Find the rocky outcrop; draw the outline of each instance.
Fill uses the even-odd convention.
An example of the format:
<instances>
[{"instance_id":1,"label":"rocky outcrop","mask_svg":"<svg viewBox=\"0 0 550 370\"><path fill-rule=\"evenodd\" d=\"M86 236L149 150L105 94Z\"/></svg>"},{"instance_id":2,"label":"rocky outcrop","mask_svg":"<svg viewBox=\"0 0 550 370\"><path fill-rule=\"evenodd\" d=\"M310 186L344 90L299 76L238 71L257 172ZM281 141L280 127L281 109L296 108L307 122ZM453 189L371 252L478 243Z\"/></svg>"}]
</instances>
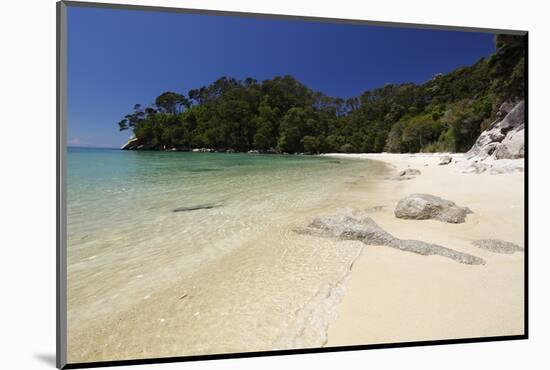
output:
<instances>
[{"instance_id":1,"label":"rocky outcrop","mask_svg":"<svg viewBox=\"0 0 550 370\"><path fill-rule=\"evenodd\" d=\"M460 263L474 265L484 265L485 261L481 258L454 250L438 245L415 240L405 240L397 238L385 231L370 218L358 219L350 216L340 215L315 218L306 228L296 229L297 233L316 236L337 238L343 240L355 240L360 241L367 245L386 246L405 251L427 256L430 255L437 255L455 260Z\"/></svg>"},{"instance_id":2,"label":"rocky outcrop","mask_svg":"<svg viewBox=\"0 0 550 370\"><path fill-rule=\"evenodd\" d=\"M127 142L127 143L122 146L121 149L122 150L133 150L137 149L139 145L138 140L135 136L132 136Z\"/></svg>"},{"instance_id":3,"label":"rocky outcrop","mask_svg":"<svg viewBox=\"0 0 550 370\"><path fill-rule=\"evenodd\" d=\"M454 202L435 196L427 194L413 194L400 200L395 209L394 213L397 218L420 220L433 219L449 223L461 223L465 222L466 216L472 212L469 208L457 206Z\"/></svg>"},{"instance_id":4,"label":"rocky outcrop","mask_svg":"<svg viewBox=\"0 0 550 370\"><path fill-rule=\"evenodd\" d=\"M128 142L121 147L121 150L156 150L157 148L153 145L150 143L144 144L140 143L138 139L134 136L132 136L128 141Z\"/></svg>"},{"instance_id":5,"label":"rocky outcrop","mask_svg":"<svg viewBox=\"0 0 550 370\"><path fill-rule=\"evenodd\" d=\"M478 247L495 253L512 254L516 252L521 252L524 250L518 245L513 243L500 240L492 239L485 239L481 240L476 240L471 243Z\"/></svg>"},{"instance_id":6,"label":"rocky outcrop","mask_svg":"<svg viewBox=\"0 0 550 370\"><path fill-rule=\"evenodd\" d=\"M494 154L494 159L515 159L524 158L524 148L525 136L524 125L522 124L507 133L505 138L502 141L496 148Z\"/></svg>"},{"instance_id":7,"label":"rocky outcrop","mask_svg":"<svg viewBox=\"0 0 550 370\"><path fill-rule=\"evenodd\" d=\"M514 105L511 103L503 103L499 109L496 120L480 135L472 147L465 155L467 159L478 161L483 161L489 158L494 159L516 159L524 157L525 125L525 111L524 102L522 101Z\"/></svg>"}]
</instances>

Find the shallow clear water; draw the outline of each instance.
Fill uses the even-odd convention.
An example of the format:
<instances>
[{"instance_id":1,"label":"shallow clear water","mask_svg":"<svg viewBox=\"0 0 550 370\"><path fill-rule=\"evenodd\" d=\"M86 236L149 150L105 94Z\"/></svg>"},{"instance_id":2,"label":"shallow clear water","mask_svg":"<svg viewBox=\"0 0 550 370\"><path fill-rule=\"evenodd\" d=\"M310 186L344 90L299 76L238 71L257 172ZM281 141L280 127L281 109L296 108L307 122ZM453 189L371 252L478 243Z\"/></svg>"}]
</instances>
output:
<instances>
[{"instance_id":1,"label":"shallow clear water","mask_svg":"<svg viewBox=\"0 0 550 370\"><path fill-rule=\"evenodd\" d=\"M210 153L148 152L71 148L68 152L68 293L69 357L76 361L164 356L318 346L323 343L330 305L353 261L361 251L352 243L336 243L297 235L291 229L302 225L314 215L335 209L331 199L335 193L343 191L359 175L380 170L380 164L368 161L347 161L316 157Z\"/></svg>"}]
</instances>

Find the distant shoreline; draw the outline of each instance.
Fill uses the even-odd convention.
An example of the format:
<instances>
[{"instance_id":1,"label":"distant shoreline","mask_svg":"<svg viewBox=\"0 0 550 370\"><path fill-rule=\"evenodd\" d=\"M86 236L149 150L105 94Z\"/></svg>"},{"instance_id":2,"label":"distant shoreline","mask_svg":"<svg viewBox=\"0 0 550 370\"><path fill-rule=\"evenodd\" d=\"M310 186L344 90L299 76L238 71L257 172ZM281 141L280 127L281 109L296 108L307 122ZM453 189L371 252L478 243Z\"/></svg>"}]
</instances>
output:
<instances>
[{"instance_id":1,"label":"distant shoreline","mask_svg":"<svg viewBox=\"0 0 550 370\"><path fill-rule=\"evenodd\" d=\"M173 153L209 153L232 154L249 154L272 155L285 155L293 156L298 155L309 156L332 157L341 156L350 159L363 159L370 156L401 155L415 155L430 156L453 155L462 155L466 152L421 152L399 153L384 152L354 153L337 152L315 153L290 153L268 152L258 151L254 150L250 151L241 151L212 149L204 150L206 148L195 148L186 150L174 149L161 150L153 149L131 149L127 151L146 152ZM102 149L124 151L126 150L119 147L106 147L84 146L67 146L68 149Z\"/></svg>"},{"instance_id":2,"label":"distant shoreline","mask_svg":"<svg viewBox=\"0 0 550 370\"><path fill-rule=\"evenodd\" d=\"M67 149L91 149L110 150L120 150L120 148L116 147L104 147L86 146L79 146L67 145Z\"/></svg>"}]
</instances>

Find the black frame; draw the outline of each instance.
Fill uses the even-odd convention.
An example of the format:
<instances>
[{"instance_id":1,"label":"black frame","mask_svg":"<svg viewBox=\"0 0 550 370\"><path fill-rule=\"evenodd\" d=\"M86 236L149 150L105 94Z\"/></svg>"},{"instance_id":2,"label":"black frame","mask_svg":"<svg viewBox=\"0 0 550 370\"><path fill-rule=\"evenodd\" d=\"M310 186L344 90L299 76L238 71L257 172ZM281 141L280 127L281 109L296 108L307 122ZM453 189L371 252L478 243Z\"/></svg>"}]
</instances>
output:
<instances>
[{"instance_id":1,"label":"black frame","mask_svg":"<svg viewBox=\"0 0 550 370\"><path fill-rule=\"evenodd\" d=\"M529 155L528 94L529 90L528 69L529 62L528 31L420 24L329 18L289 15L239 12L197 9L92 2L62 1L56 3L57 48L56 79L57 144L56 161L57 180L56 195L56 241L57 245L56 260L56 366L60 369L72 369L196 361L303 354L336 352L375 349L441 345L519 340L529 339L529 288L528 284L529 274L528 266L529 254L529 199L528 195L529 185ZM518 335L464 338L360 345L265 351L184 356L77 363L67 363L66 342L67 329L66 312L66 284L67 280L66 259L66 198L65 167L66 141L66 75L67 71L66 58L66 38L67 34L66 23L66 7L81 7L164 12L209 15L250 17L265 19L288 19L319 22L370 25L391 27L414 28L456 31L497 33L524 36L525 50L525 124L524 217L524 334Z\"/></svg>"}]
</instances>

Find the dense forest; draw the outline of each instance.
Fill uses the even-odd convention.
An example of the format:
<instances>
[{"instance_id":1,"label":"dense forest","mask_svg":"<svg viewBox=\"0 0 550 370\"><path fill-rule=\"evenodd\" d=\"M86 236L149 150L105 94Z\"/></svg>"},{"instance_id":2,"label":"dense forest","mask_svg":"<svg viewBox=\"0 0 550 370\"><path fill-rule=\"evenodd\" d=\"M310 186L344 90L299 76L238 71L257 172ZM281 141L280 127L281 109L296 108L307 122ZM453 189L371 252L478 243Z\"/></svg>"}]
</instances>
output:
<instances>
[{"instance_id":1,"label":"dense forest","mask_svg":"<svg viewBox=\"0 0 550 370\"><path fill-rule=\"evenodd\" d=\"M522 100L524 95L525 37L498 34L495 38L495 52L471 66L460 68L446 75L439 74L423 84L389 84L349 99L334 98L311 90L291 76L278 77L261 82L251 78L240 80L223 77L209 85L189 91L186 95L173 92L165 92L157 97L153 105L146 107L136 104L133 112L125 116L119 123L120 130L133 130L135 138L127 145L126 149L171 150L190 150L194 148L206 148L221 151L250 151L287 153L360 152L428 152L443 151L460 152L467 151L479 135L494 119L501 102Z\"/></svg>"}]
</instances>

